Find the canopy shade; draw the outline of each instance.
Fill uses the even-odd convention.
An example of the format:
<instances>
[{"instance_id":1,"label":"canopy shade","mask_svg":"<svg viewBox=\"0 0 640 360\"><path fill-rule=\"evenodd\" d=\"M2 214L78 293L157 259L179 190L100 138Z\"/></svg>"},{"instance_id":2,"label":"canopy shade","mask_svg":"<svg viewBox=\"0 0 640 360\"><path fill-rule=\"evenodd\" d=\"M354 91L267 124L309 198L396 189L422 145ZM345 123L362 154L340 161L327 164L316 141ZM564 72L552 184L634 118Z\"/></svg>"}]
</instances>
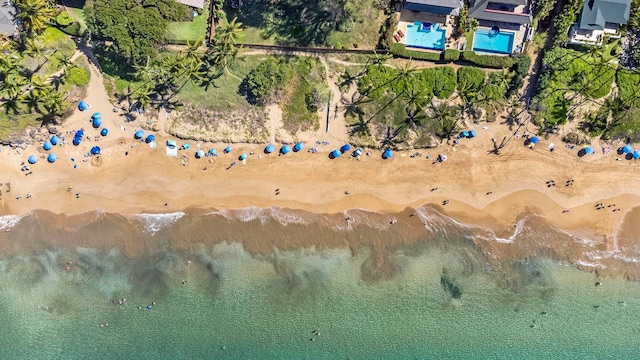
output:
<instances>
[{"instance_id":1,"label":"canopy shade","mask_svg":"<svg viewBox=\"0 0 640 360\"><path fill-rule=\"evenodd\" d=\"M473 138L476 137L476 134L475 130L470 130L469 134L469 138Z\"/></svg>"},{"instance_id":2,"label":"canopy shade","mask_svg":"<svg viewBox=\"0 0 640 360\"><path fill-rule=\"evenodd\" d=\"M636 159L640 159L640 151L636 150L634 150L633 153L633 158Z\"/></svg>"},{"instance_id":3,"label":"canopy shade","mask_svg":"<svg viewBox=\"0 0 640 360\"><path fill-rule=\"evenodd\" d=\"M91 154L94 155L100 154L101 150L100 147L96 146L95 146L91 148Z\"/></svg>"},{"instance_id":4,"label":"canopy shade","mask_svg":"<svg viewBox=\"0 0 640 360\"><path fill-rule=\"evenodd\" d=\"M31 164L35 164L36 163L38 159L36 155L30 155L28 158L28 162Z\"/></svg>"},{"instance_id":5,"label":"canopy shade","mask_svg":"<svg viewBox=\"0 0 640 360\"><path fill-rule=\"evenodd\" d=\"M59 138L55 135L53 136L52 136L50 140L51 144L55 146L56 145L59 143Z\"/></svg>"},{"instance_id":6,"label":"canopy shade","mask_svg":"<svg viewBox=\"0 0 640 360\"><path fill-rule=\"evenodd\" d=\"M48 155L47 160L49 163L53 163L57 160L57 156L54 154L52 153Z\"/></svg>"},{"instance_id":7,"label":"canopy shade","mask_svg":"<svg viewBox=\"0 0 640 360\"><path fill-rule=\"evenodd\" d=\"M228 146L224 149L224 153L230 153L232 150L233 149L229 146Z\"/></svg>"},{"instance_id":8,"label":"canopy shade","mask_svg":"<svg viewBox=\"0 0 640 360\"><path fill-rule=\"evenodd\" d=\"M539 141L538 137L537 137L533 136L535 137L530 138L530 142L533 144L537 144Z\"/></svg>"},{"instance_id":9,"label":"canopy shade","mask_svg":"<svg viewBox=\"0 0 640 360\"><path fill-rule=\"evenodd\" d=\"M77 146L80 144L81 140L81 138L77 137L75 137L73 141L73 143L76 147Z\"/></svg>"},{"instance_id":10,"label":"canopy shade","mask_svg":"<svg viewBox=\"0 0 640 360\"><path fill-rule=\"evenodd\" d=\"M43 149L47 151L51 150L52 146L51 142L48 141L43 144Z\"/></svg>"},{"instance_id":11,"label":"canopy shade","mask_svg":"<svg viewBox=\"0 0 640 360\"><path fill-rule=\"evenodd\" d=\"M195 158L200 158L204 157L205 154L203 150L198 150L195 155L197 157Z\"/></svg>"},{"instance_id":12,"label":"canopy shade","mask_svg":"<svg viewBox=\"0 0 640 360\"><path fill-rule=\"evenodd\" d=\"M239 156L239 160L243 161L246 160L247 156L247 155L243 153L244 154L242 154Z\"/></svg>"},{"instance_id":13,"label":"canopy shade","mask_svg":"<svg viewBox=\"0 0 640 360\"><path fill-rule=\"evenodd\" d=\"M89 104L88 103L84 101L80 101L78 105L78 109L81 111L84 111L88 109L89 108Z\"/></svg>"},{"instance_id":14,"label":"canopy shade","mask_svg":"<svg viewBox=\"0 0 640 360\"><path fill-rule=\"evenodd\" d=\"M337 150L332 151L329 155L329 156L331 159L335 159L341 156L343 154L340 151L340 150L335 149Z\"/></svg>"},{"instance_id":15,"label":"canopy shade","mask_svg":"<svg viewBox=\"0 0 640 360\"><path fill-rule=\"evenodd\" d=\"M275 149L274 145L270 144L269 144L265 147L264 151L267 155L268 154L272 153Z\"/></svg>"},{"instance_id":16,"label":"canopy shade","mask_svg":"<svg viewBox=\"0 0 640 360\"><path fill-rule=\"evenodd\" d=\"M102 124L102 120L98 117L99 118L92 118L92 126L95 128L99 128Z\"/></svg>"},{"instance_id":17,"label":"canopy shade","mask_svg":"<svg viewBox=\"0 0 640 360\"><path fill-rule=\"evenodd\" d=\"M145 140L146 143L150 143L155 140L155 136L151 134L152 135L148 135Z\"/></svg>"},{"instance_id":18,"label":"canopy shade","mask_svg":"<svg viewBox=\"0 0 640 360\"><path fill-rule=\"evenodd\" d=\"M288 145L284 145L280 150L281 155L282 154L286 154L290 152L290 147Z\"/></svg>"},{"instance_id":19,"label":"canopy shade","mask_svg":"<svg viewBox=\"0 0 640 360\"><path fill-rule=\"evenodd\" d=\"M627 144L625 145L624 145L622 149L625 154L630 153L633 151L633 147L632 149L631 145Z\"/></svg>"},{"instance_id":20,"label":"canopy shade","mask_svg":"<svg viewBox=\"0 0 640 360\"><path fill-rule=\"evenodd\" d=\"M294 152L298 152L304 149L304 144L301 142L297 142L294 146L293 148Z\"/></svg>"},{"instance_id":21,"label":"canopy shade","mask_svg":"<svg viewBox=\"0 0 640 360\"><path fill-rule=\"evenodd\" d=\"M143 130L139 130L135 132L134 137L136 139L142 139L140 138L144 137L144 132Z\"/></svg>"},{"instance_id":22,"label":"canopy shade","mask_svg":"<svg viewBox=\"0 0 640 360\"><path fill-rule=\"evenodd\" d=\"M212 155L216 155L217 153L216 149L214 148L210 148L208 151L209 154Z\"/></svg>"},{"instance_id":23,"label":"canopy shade","mask_svg":"<svg viewBox=\"0 0 640 360\"><path fill-rule=\"evenodd\" d=\"M393 155L393 151L389 149L388 149L383 152L382 157L384 159L388 159L392 157Z\"/></svg>"},{"instance_id":24,"label":"canopy shade","mask_svg":"<svg viewBox=\"0 0 640 360\"><path fill-rule=\"evenodd\" d=\"M107 128L103 128L100 133L103 136L107 136L108 132L108 129Z\"/></svg>"},{"instance_id":25,"label":"canopy shade","mask_svg":"<svg viewBox=\"0 0 640 360\"><path fill-rule=\"evenodd\" d=\"M588 155L594 154L594 151L592 147L587 146L586 148L585 146L585 153Z\"/></svg>"},{"instance_id":26,"label":"canopy shade","mask_svg":"<svg viewBox=\"0 0 640 360\"><path fill-rule=\"evenodd\" d=\"M340 150L343 154L344 153L350 150L351 148L352 147L348 144L344 144L341 148Z\"/></svg>"}]
</instances>

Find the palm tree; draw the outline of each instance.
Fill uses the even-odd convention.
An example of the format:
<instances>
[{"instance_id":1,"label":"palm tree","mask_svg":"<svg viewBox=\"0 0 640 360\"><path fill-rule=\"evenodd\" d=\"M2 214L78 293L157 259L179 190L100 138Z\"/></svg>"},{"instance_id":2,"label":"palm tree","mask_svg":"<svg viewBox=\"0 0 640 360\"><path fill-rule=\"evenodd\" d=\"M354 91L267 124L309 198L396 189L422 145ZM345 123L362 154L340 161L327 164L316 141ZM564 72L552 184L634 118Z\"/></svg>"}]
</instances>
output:
<instances>
[{"instance_id":1,"label":"palm tree","mask_svg":"<svg viewBox=\"0 0 640 360\"><path fill-rule=\"evenodd\" d=\"M29 91L24 95L20 97L20 102L26 105L29 111L41 112L40 111L40 104L42 103L42 99L41 97L33 87L30 91Z\"/></svg>"},{"instance_id":2,"label":"palm tree","mask_svg":"<svg viewBox=\"0 0 640 360\"><path fill-rule=\"evenodd\" d=\"M45 110L44 117L45 121L54 121L56 116L60 115L65 108L66 104L65 100L59 92L55 91L49 93L43 100L43 106Z\"/></svg>"},{"instance_id":3,"label":"palm tree","mask_svg":"<svg viewBox=\"0 0 640 360\"><path fill-rule=\"evenodd\" d=\"M217 32L215 42L218 45L222 45L226 47L231 48L236 47L238 41L241 36L242 32L242 23L237 21L237 17L234 17L231 21L222 26L217 28Z\"/></svg>"},{"instance_id":4,"label":"palm tree","mask_svg":"<svg viewBox=\"0 0 640 360\"><path fill-rule=\"evenodd\" d=\"M35 34L37 34L43 30L52 20L56 15L56 11L47 0L16 0L15 3L19 11L16 16L17 19L21 20L23 26L28 36L31 37Z\"/></svg>"},{"instance_id":5,"label":"palm tree","mask_svg":"<svg viewBox=\"0 0 640 360\"><path fill-rule=\"evenodd\" d=\"M204 52L200 48L203 44L203 38L201 37L192 43L187 39L187 44L185 49L180 52L178 60L182 65L186 67L199 68L203 64L203 60Z\"/></svg>"},{"instance_id":6,"label":"palm tree","mask_svg":"<svg viewBox=\"0 0 640 360\"><path fill-rule=\"evenodd\" d=\"M11 53L15 50L15 48L14 44L8 36L4 34L0 34L0 54L5 55L7 55Z\"/></svg>"},{"instance_id":7,"label":"palm tree","mask_svg":"<svg viewBox=\"0 0 640 360\"><path fill-rule=\"evenodd\" d=\"M428 108L433 122L434 129L434 133L438 136L444 139L450 138L452 134L458 130L459 123L459 119L456 108L447 104L445 101L437 105L433 104Z\"/></svg>"},{"instance_id":8,"label":"palm tree","mask_svg":"<svg viewBox=\"0 0 640 360\"><path fill-rule=\"evenodd\" d=\"M4 81L0 85L0 94L9 99L16 99L22 94L23 90L22 91L23 86L27 84L27 79L22 76L18 74L13 73L6 75Z\"/></svg>"},{"instance_id":9,"label":"palm tree","mask_svg":"<svg viewBox=\"0 0 640 360\"><path fill-rule=\"evenodd\" d=\"M0 80L4 80L8 76L11 74L18 75L20 72L20 67L18 63L18 57L13 54L0 54Z\"/></svg>"}]
</instances>

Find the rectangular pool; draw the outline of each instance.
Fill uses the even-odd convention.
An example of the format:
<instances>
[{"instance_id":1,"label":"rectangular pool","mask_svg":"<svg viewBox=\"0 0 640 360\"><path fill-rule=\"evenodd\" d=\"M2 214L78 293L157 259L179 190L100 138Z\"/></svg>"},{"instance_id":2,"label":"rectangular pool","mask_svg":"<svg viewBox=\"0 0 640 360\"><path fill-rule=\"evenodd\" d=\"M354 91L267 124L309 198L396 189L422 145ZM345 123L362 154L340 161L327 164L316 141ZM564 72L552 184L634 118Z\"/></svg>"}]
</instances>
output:
<instances>
[{"instance_id":1,"label":"rectangular pool","mask_svg":"<svg viewBox=\"0 0 640 360\"><path fill-rule=\"evenodd\" d=\"M438 24L431 24L430 27L425 27L421 22L415 22L417 23L407 25L407 32L405 42L405 46L410 47L423 48L428 49L443 50L445 46L446 33L446 29L441 29ZM423 24L429 24L428 22Z\"/></svg>"},{"instance_id":2,"label":"rectangular pool","mask_svg":"<svg viewBox=\"0 0 640 360\"><path fill-rule=\"evenodd\" d=\"M515 33L506 31L501 31L496 34L492 34L490 29L479 29L474 33L473 48L474 51L488 52L493 53L510 54L512 53Z\"/></svg>"}]
</instances>

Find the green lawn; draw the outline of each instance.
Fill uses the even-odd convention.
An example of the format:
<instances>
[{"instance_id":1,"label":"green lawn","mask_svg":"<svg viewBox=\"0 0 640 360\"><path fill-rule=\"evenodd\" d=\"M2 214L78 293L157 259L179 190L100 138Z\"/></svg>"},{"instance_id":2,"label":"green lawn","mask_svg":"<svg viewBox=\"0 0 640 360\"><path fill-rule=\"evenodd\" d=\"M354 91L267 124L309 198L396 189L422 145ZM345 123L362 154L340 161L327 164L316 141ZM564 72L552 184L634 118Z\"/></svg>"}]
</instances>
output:
<instances>
[{"instance_id":1,"label":"green lawn","mask_svg":"<svg viewBox=\"0 0 640 360\"><path fill-rule=\"evenodd\" d=\"M263 60L267 57L262 55L258 56L240 56L237 60L215 83L217 87L211 87L206 91L201 87L195 84L188 83L178 95L179 99L196 107L216 111L223 111L245 106L250 106L245 98L238 94L238 89L240 84L246 75Z\"/></svg>"},{"instance_id":2,"label":"green lawn","mask_svg":"<svg viewBox=\"0 0 640 360\"><path fill-rule=\"evenodd\" d=\"M81 35L87 28L85 21L84 12L82 8L68 8L74 18L75 19L81 24L80 33Z\"/></svg>"},{"instance_id":3,"label":"green lawn","mask_svg":"<svg viewBox=\"0 0 640 360\"><path fill-rule=\"evenodd\" d=\"M4 107L0 112L0 122L3 126L0 126L0 139L10 139L12 135L17 133L24 134L24 129L28 126L39 126L42 124L40 120L41 115L36 113L25 114L21 115L13 115L9 116L4 110Z\"/></svg>"},{"instance_id":4,"label":"green lawn","mask_svg":"<svg viewBox=\"0 0 640 360\"><path fill-rule=\"evenodd\" d=\"M355 23L352 29L345 32L333 31L328 38L327 45L334 46L339 45L351 48L374 49L378 42L380 36L380 32L381 27L385 21L386 17L381 11L371 11L372 18Z\"/></svg>"},{"instance_id":5,"label":"green lawn","mask_svg":"<svg viewBox=\"0 0 640 360\"><path fill-rule=\"evenodd\" d=\"M188 40L193 41L199 38L206 38L208 16L208 12L204 12L204 13L195 17L193 21L183 22L172 22L169 26L168 38L176 40Z\"/></svg>"}]
</instances>

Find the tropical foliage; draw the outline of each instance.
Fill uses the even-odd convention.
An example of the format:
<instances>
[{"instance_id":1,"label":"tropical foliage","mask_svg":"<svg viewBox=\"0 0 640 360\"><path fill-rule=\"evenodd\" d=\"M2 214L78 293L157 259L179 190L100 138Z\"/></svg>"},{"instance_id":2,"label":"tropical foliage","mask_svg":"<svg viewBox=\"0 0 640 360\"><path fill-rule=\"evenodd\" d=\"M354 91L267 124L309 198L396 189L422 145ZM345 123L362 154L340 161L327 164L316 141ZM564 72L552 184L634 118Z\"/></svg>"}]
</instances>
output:
<instances>
[{"instance_id":1,"label":"tropical foliage","mask_svg":"<svg viewBox=\"0 0 640 360\"><path fill-rule=\"evenodd\" d=\"M57 13L50 2L46 0L16 0L15 3L19 11L17 13L16 18L21 21L23 27L26 33L30 37L40 33L50 24L57 14Z\"/></svg>"}]
</instances>

